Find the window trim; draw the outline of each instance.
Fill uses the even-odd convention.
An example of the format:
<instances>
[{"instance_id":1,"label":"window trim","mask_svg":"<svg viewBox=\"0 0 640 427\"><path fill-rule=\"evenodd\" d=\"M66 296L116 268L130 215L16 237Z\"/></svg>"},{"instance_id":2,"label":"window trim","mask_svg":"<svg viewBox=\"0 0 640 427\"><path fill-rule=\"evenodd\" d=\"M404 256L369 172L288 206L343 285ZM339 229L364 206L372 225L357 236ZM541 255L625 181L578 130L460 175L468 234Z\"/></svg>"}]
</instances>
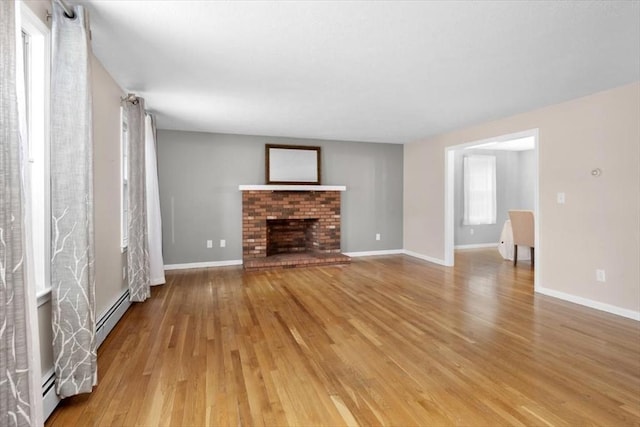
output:
<instances>
[{"instance_id":1,"label":"window trim","mask_svg":"<svg viewBox=\"0 0 640 427\"><path fill-rule=\"evenodd\" d=\"M43 263L40 277L33 277L36 281L36 291L38 307L49 301L51 297L50 266L51 241L50 200L50 82L51 56L51 30L24 2L20 2L20 21L21 31L29 35L29 49L25 54L23 61L27 62L30 75L30 82L25 81L25 107L28 108L26 121L27 125L27 130L30 140L28 155L30 164L34 163L33 136L38 135L38 143L42 145L38 148L41 152L42 170L43 221L42 228L44 252L40 261L36 256L35 260ZM38 99L38 103L33 102L34 97Z\"/></svg>"}]
</instances>

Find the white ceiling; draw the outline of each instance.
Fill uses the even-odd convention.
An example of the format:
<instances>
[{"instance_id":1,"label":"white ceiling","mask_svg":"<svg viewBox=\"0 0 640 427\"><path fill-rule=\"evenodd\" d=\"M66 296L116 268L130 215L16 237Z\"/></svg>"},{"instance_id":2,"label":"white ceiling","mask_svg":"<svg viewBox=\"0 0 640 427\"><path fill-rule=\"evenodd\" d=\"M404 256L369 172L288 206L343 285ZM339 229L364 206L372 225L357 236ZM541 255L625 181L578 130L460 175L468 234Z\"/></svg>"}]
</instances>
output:
<instances>
[{"instance_id":1,"label":"white ceiling","mask_svg":"<svg viewBox=\"0 0 640 427\"><path fill-rule=\"evenodd\" d=\"M640 1L382 1L228 2L200 1L141 1L83 0L91 14L94 52L122 88L145 97L149 109L156 113L159 128L211 132L402 143L567 100L640 80Z\"/></svg>"}]
</instances>

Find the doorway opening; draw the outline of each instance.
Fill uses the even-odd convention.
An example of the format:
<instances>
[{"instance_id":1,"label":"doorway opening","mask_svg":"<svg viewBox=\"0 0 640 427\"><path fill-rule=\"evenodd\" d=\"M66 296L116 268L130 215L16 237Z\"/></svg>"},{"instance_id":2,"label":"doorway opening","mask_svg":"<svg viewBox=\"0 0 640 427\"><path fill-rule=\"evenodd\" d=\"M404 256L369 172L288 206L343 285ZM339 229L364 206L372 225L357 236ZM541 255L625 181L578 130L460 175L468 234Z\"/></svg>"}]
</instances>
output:
<instances>
[{"instance_id":1,"label":"doorway opening","mask_svg":"<svg viewBox=\"0 0 640 427\"><path fill-rule=\"evenodd\" d=\"M539 228L539 208L538 128L447 147L445 154L445 265L454 266L454 252L456 248L466 248L495 246L497 251L500 241L500 236L510 209L524 209L533 210L535 219L535 254L540 255ZM490 156L496 159L495 177L497 183L494 189L498 194L494 219L481 225L476 225L463 213L464 197L463 191L464 187L462 170L465 157L473 156ZM534 267L534 288L538 287L537 274L540 256L536 256ZM532 191L533 194L519 194Z\"/></svg>"}]
</instances>

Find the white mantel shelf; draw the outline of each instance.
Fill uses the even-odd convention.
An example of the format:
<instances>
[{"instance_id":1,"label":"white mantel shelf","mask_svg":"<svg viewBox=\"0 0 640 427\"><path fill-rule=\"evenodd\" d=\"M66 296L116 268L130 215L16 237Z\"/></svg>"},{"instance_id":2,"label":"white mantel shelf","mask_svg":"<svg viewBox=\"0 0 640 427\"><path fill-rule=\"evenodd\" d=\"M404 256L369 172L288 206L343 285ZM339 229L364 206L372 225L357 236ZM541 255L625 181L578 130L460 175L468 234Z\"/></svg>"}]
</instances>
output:
<instances>
[{"instance_id":1,"label":"white mantel shelf","mask_svg":"<svg viewBox=\"0 0 640 427\"><path fill-rule=\"evenodd\" d=\"M239 185L239 190L242 191L346 191L346 186L328 185Z\"/></svg>"}]
</instances>

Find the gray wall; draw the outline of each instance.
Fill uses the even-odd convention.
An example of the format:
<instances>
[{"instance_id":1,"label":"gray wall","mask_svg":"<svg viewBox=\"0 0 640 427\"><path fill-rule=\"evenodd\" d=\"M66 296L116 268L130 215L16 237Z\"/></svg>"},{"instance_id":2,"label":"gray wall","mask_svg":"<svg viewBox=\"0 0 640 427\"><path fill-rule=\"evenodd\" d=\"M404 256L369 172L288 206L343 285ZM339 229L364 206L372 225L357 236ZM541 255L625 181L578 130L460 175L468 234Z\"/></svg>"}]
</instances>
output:
<instances>
[{"instance_id":1,"label":"gray wall","mask_svg":"<svg viewBox=\"0 0 640 427\"><path fill-rule=\"evenodd\" d=\"M534 210L535 196L535 181L536 177L535 158L535 150L518 151L519 181L519 203L520 209Z\"/></svg>"},{"instance_id":2,"label":"gray wall","mask_svg":"<svg viewBox=\"0 0 640 427\"><path fill-rule=\"evenodd\" d=\"M455 246L464 245L494 243L498 243L504 223L508 218L508 209L534 209L535 163L535 150L517 152L513 151L489 150L456 150L454 154L454 220ZM464 225L463 157L471 154L496 155L497 217L496 224L488 225Z\"/></svg>"},{"instance_id":3,"label":"gray wall","mask_svg":"<svg viewBox=\"0 0 640 427\"><path fill-rule=\"evenodd\" d=\"M402 213L403 199L403 145L300 139L158 130L158 156L160 197L163 228L163 248L165 264L175 264L235 260L242 259L241 202L240 184L265 184L265 143L307 145L322 146L322 185L346 185L347 191L342 194L342 251L350 252L399 249L403 247ZM213 248L207 250L205 242L213 239ZM220 239L226 239L226 248L221 248L219 244ZM381 241L375 241L376 232L381 234Z\"/></svg>"}]
</instances>

